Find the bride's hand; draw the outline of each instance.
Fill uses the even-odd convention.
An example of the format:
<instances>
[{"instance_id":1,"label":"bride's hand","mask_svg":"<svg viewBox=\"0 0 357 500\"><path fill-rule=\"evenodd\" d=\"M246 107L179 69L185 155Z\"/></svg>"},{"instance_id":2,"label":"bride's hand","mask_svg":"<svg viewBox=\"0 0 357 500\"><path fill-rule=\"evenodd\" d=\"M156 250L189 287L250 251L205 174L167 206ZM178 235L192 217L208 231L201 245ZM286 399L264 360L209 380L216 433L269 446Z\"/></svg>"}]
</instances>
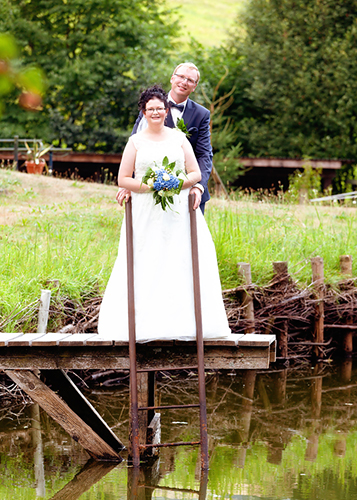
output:
<instances>
[{"instance_id":1,"label":"bride's hand","mask_svg":"<svg viewBox=\"0 0 357 500\"><path fill-rule=\"evenodd\" d=\"M194 196L194 202L193 209L195 210L199 208L201 202L202 194L201 190L199 188L195 187L194 187L190 190L190 194L193 194Z\"/></svg>"},{"instance_id":2,"label":"bride's hand","mask_svg":"<svg viewBox=\"0 0 357 500\"><path fill-rule=\"evenodd\" d=\"M123 205L124 200L126 202L128 201L131 195L131 191L128 190L124 188L119 188L119 189L116 195L116 199L120 206L124 206Z\"/></svg>"}]
</instances>

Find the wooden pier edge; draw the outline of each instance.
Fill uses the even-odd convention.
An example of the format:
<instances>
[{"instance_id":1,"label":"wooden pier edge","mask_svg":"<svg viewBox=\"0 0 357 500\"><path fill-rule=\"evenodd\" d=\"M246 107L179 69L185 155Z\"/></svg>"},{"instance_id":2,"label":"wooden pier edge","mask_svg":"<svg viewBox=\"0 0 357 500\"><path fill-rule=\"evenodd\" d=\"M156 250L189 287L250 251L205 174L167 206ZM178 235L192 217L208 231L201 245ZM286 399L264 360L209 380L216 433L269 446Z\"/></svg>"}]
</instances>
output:
<instances>
[{"instance_id":1,"label":"wooden pier edge","mask_svg":"<svg viewBox=\"0 0 357 500\"><path fill-rule=\"evenodd\" d=\"M75 440L96 460L121 461L120 453L123 445L103 422L93 426L93 418L101 418L68 377L62 370L101 369L129 370L129 349L126 343L117 344L115 340L100 340L99 334L4 334L0 334L0 368ZM204 346L205 369L237 370L248 370L267 369L276 356L276 344L274 335L251 335L237 335L236 341L207 341ZM169 370L176 370L197 364L197 355L195 342L173 342L158 343L137 344L137 366L140 371L145 370L148 374L139 373L139 378L150 379L150 383L142 385L140 397L145 406L154 404L155 396L153 390L152 376L154 371ZM144 422L140 424L143 441L150 445L160 444L161 427L160 422L160 414L150 411L143 412ZM147 459L155 458L158 453L158 447L152 446L148 450ZM33 372L35 368L41 371L42 380ZM150 392L144 387L150 387ZM88 412L92 414L89 419Z\"/></svg>"}]
</instances>

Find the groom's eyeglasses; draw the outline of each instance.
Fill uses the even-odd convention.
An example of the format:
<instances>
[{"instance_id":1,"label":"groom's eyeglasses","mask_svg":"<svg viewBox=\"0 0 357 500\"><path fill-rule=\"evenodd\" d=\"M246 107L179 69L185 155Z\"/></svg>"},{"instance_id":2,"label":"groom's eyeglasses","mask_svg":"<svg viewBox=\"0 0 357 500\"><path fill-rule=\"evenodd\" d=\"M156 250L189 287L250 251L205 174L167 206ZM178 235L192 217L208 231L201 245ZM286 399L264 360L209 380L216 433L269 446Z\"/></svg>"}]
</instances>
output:
<instances>
[{"instance_id":1,"label":"groom's eyeglasses","mask_svg":"<svg viewBox=\"0 0 357 500\"><path fill-rule=\"evenodd\" d=\"M181 81L185 81L186 80L188 84L193 85L195 85L197 82L194 80L190 78L188 78L182 75L178 74L175 73L174 76L178 77Z\"/></svg>"},{"instance_id":2,"label":"groom's eyeglasses","mask_svg":"<svg viewBox=\"0 0 357 500\"><path fill-rule=\"evenodd\" d=\"M150 113L151 114L155 113L153 112L157 112L159 113L164 112L166 108L165 107L162 107L158 108L146 108L146 112Z\"/></svg>"}]
</instances>

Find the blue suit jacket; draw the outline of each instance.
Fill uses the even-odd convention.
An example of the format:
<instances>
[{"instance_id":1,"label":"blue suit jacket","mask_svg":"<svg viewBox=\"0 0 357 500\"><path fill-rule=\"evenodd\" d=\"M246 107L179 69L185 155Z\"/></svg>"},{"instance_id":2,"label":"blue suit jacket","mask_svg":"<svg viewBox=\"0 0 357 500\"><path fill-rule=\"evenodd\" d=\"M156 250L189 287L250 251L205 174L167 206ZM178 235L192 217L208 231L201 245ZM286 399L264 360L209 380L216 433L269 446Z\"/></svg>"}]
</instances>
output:
<instances>
[{"instance_id":1,"label":"blue suit jacket","mask_svg":"<svg viewBox=\"0 0 357 500\"><path fill-rule=\"evenodd\" d=\"M192 146L198 163L200 168L202 177L200 183L204 188L204 192L201 200L201 204L209 200L210 197L207 186L212 168L212 148L210 140L210 130L209 126L210 122L210 112L204 107L196 103L188 98L184 112L182 117L190 135L189 140ZM143 116L142 112L140 112L133 129L132 135L136 133L139 124ZM167 118L166 125L174 129L174 126L170 112L169 111Z\"/></svg>"}]
</instances>

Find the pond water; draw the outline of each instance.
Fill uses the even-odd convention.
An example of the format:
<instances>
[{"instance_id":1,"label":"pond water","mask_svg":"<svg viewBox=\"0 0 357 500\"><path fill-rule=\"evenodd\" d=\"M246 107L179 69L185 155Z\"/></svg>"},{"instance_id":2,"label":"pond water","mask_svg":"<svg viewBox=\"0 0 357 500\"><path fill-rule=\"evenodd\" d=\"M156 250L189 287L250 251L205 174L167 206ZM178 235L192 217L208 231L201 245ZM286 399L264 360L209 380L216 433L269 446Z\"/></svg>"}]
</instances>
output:
<instances>
[{"instance_id":1,"label":"pond water","mask_svg":"<svg viewBox=\"0 0 357 500\"><path fill-rule=\"evenodd\" d=\"M207 395L210 465L208 475L201 474L199 447L174 447L161 449L160 458L152 465L141 469L138 473L124 461L119 464L96 463L36 405L17 405L0 412L0 496L2 500L43 498L59 500L94 499L108 500L131 499L213 499L254 500L258 499L281 500L293 499L300 500L357 500L357 371L353 369L351 360L338 365L319 364L314 367L309 365L270 372L207 373ZM85 394L123 442L127 444L128 426L128 387L124 384L112 389L97 388L84 390ZM190 441L199 437L199 422L196 409L162 411L162 441ZM159 404L186 404L193 401L197 393L197 376L178 375L169 378L162 373L158 384Z\"/></svg>"}]
</instances>

